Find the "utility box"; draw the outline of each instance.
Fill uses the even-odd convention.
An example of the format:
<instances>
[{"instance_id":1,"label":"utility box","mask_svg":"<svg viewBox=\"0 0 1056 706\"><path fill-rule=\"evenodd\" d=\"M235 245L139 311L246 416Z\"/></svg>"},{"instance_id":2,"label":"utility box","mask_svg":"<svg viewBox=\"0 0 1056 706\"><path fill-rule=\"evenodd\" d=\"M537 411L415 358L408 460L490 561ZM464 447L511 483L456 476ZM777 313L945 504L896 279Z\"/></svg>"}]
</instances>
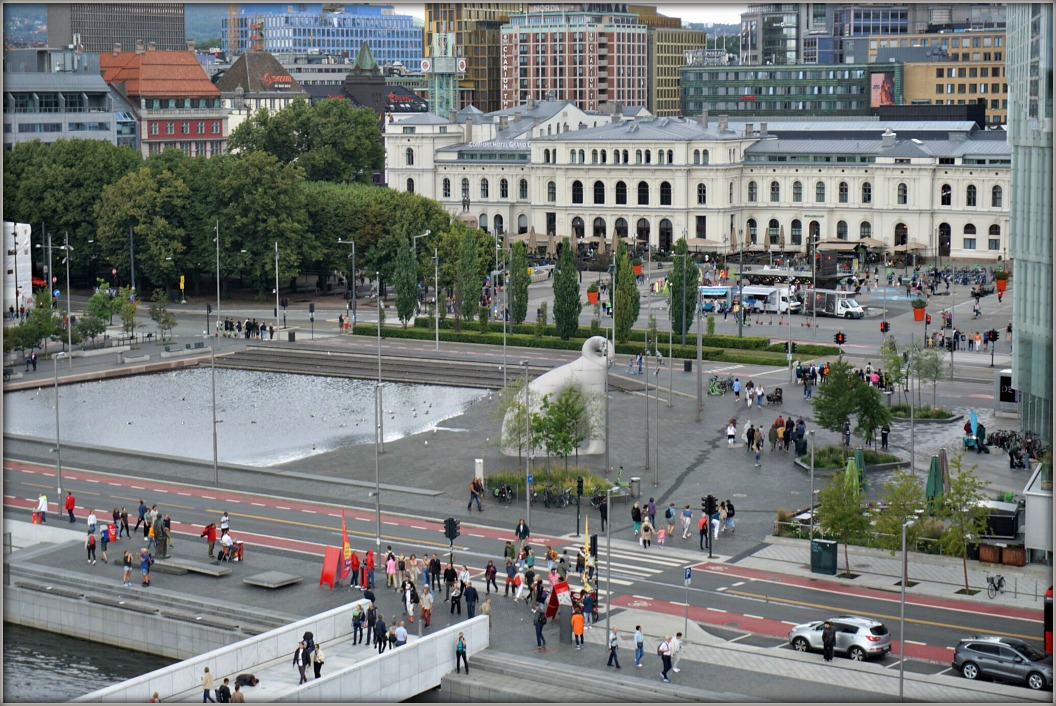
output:
<instances>
[{"instance_id":1,"label":"utility box","mask_svg":"<svg viewBox=\"0 0 1056 706\"><path fill-rule=\"evenodd\" d=\"M811 572L829 575L835 575L837 564L837 542L832 540L814 539L811 543Z\"/></svg>"},{"instance_id":2,"label":"utility box","mask_svg":"<svg viewBox=\"0 0 1056 706\"><path fill-rule=\"evenodd\" d=\"M474 477L483 480L484 476L484 463L483 459L477 458L475 460Z\"/></svg>"},{"instance_id":3,"label":"utility box","mask_svg":"<svg viewBox=\"0 0 1056 706\"><path fill-rule=\"evenodd\" d=\"M289 331L287 332L288 336L288 342L292 343L296 341L296 332L294 331Z\"/></svg>"},{"instance_id":4,"label":"utility box","mask_svg":"<svg viewBox=\"0 0 1056 706\"><path fill-rule=\"evenodd\" d=\"M683 363L684 368L684 372L691 373L693 369L693 360L684 360Z\"/></svg>"}]
</instances>

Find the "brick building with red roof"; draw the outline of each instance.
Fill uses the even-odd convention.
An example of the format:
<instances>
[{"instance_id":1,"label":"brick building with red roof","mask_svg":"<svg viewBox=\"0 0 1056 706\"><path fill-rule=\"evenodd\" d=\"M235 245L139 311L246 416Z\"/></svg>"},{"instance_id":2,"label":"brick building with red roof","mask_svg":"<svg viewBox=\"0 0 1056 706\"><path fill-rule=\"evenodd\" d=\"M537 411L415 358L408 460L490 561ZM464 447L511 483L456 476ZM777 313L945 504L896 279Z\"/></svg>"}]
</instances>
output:
<instances>
[{"instance_id":1,"label":"brick building with red roof","mask_svg":"<svg viewBox=\"0 0 1056 706\"><path fill-rule=\"evenodd\" d=\"M139 120L142 150L144 157L171 147L181 149L186 155L207 157L222 154L226 144L228 110L223 107L220 90L212 83L198 61L189 42L187 51L156 50L152 43L137 42L135 51L122 53L120 44L115 44L113 52L100 54L100 67L104 80L125 96L135 109Z\"/></svg>"}]
</instances>

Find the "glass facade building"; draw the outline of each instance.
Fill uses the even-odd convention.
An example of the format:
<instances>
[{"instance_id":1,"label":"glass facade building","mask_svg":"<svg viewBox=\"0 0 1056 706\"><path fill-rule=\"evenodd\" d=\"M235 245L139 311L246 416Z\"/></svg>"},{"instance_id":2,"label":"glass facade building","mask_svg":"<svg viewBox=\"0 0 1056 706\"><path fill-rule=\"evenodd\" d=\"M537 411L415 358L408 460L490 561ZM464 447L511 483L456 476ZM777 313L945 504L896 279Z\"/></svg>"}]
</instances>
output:
<instances>
[{"instance_id":1,"label":"glass facade building","mask_svg":"<svg viewBox=\"0 0 1056 706\"><path fill-rule=\"evenodd\" d=\"M1010 4L1007 9L1007 67L1009 88L1008 137L1012 152L1011 228L1010 255L1014 263L1012 282L1013 301L1012 382L1019 393L1020 429L1037 433L1052 444L1053 348L1053 300L1052 285L1053 207L1053 9L1050 4L1034 4Z\"/></svg>"}]
</instances>

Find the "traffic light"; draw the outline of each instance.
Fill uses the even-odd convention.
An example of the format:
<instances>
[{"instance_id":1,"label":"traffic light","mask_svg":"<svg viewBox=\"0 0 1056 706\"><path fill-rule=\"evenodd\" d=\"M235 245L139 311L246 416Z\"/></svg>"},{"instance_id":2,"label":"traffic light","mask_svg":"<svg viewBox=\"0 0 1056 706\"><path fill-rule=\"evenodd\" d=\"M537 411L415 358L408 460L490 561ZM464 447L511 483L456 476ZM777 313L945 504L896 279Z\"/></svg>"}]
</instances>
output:
<instances>
[{"instance_id":1,"label":"traffic light","mask_svg":"<svg viewBox=\"0 0 1056 706\"><path fill-rule=\"evenodd\" d=\"M946 337L944 341L945 348L950 351L954 351L954 339L951 337Z\"/></svg>"},{"instance_id":2,"label":"traffic light","mask_svg":"<svg viewBox=\"0 0 1056 706\"><path fill-rule=\"evenodd\" d=\"M1000 333L996 329L989 331L989 341L994 342L1000 340Z\"/></svg>"},{"instance_id":3,"label":"traffic light","mask_svg":"<svg viewBox=\"0 0 1056 706\"><path fill-rule=\"evenodd\" d=\"M598 555L598 535L593 533L590 537L589 551L591 556L596 558Z\"/></svg>"},{"instance_id":4,"label":"traffic light","mask_svg":"<svg viewBox=\"0 0 1056 706\"><path fill-rule=\"evenodd\" d=\"M444 531L445 537L452 541L458 537L460 533L460 521L455 518L447 518L445 521L445 529Z\"/></svg>"},{"instance_id":5,"label":"traffic light","mask_svg":"<svg viewBox=\"0 0 1056 706\"><path fill-rule=\"evenodd\" d=\"M783 345L785 353L789 353L787 352L795 353L797 346L796 342L791 342L791 344L786 341Z\"/></svg>"},{"instance_id":6,"label":"traffic light","mask_svg":"<svg viewBox=\"0 0 1056 706\"><path fill-rule=\"evenodd\" d=\"M211 314L212 312L212 307L210 303L207 303L206 308L207 306L207 314Z\"/></svg>"},{"instance_id":7,"label":"traffic light","mask_svg":"<svg viewBox=\"0 0 1056 706\"><path fill-rule=\"evenodd\" d=\"M584 493L584 478L581 476L577 476L577 495L581 497Z\"/></svg>"},{"instance_id":8,"label":"traffic light","mask_svg":"<svg viewBox=\"0 0 1056 706\"><path fill-rule=\"evenodd\" d=\"M797 349L797 343L792 341L791 346L791 351L793 354L796 353Z\"/></svg>"},{"instance_id":9,"label":"traffic light","mask_svg":"<svg viewBox=\"0 0 1056 706\"><path fill-rule=\"evenodd\" d=\"M715 514L718 510L718 500L714 495L709 495L705 498L706 504L705 511L707 516L710 517Z\"/></svg>"},{"instance_id":10,"label":"traffic light","mask_svg":"<svg viewBox=\"0 0 1056 706\"><path fill-rule=\"evenodd\" d=\"M837 332L834 336L834 342L838 345L843 345L846 341L846 336L841 332Z\"/></svg>"},{"instance_id":11,"label":"traffic light","mask_svg":"<svg viewBox=\"0 0 1056 706\"><path fill-rule=\"evenodd\" d=\"M932 318L930 314L926 314L925 319L926 326L931 324L931 320Z\"/></svg>"},{"instance_id":12,"label":"traffic light","mask_svg":"<svg viewBox=\"0 0 1056 706\"><path fill-rule=\"evenodd\" d=\"M703 513L707 514L708 501L708 497L702 497L701 500L701 509Z\"/></svg>"},{"instance_id":13,"label":"traffic light","mask_svg":"<svg viewBox=\"0 0 1056 706\"><path fill-rule=\"evenodd\" d=\"M315 312L315 304L316 303L313 302L309 303L309 312L314 314Z\"/></svg>"},{"instance_id":14,"label":"traffic light","mask_svg":"<svg viewBox=\"0 0 1056 706\"><path fill-rule=\"evenodd\" d=\"M884 321L880 323L880 331L883 333L887 333L890 329L890 325L888 322Z\"/></svg>"}]
</instances>

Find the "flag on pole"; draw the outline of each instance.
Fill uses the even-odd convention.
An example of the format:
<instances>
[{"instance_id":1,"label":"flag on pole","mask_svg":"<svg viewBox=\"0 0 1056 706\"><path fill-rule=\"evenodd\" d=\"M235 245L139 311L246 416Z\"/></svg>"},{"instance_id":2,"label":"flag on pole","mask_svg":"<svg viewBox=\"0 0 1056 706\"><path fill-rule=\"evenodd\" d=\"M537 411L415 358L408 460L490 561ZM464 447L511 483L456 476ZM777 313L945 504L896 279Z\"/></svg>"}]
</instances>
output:
<instances>
[{"instance_id":1,"label":"flag on pole","mask_svg":"<svg viewBox=\"0 0 1056 706\"><path fill-rule=\"evenodd\" d=\"M342 513L341 520L343 540L343 561L340 578L343 579L347 577L351 570L351 563L352 551L348 537L346 524L344 514L344 510L342 507Z\"/></svg>"}]
</instances>

